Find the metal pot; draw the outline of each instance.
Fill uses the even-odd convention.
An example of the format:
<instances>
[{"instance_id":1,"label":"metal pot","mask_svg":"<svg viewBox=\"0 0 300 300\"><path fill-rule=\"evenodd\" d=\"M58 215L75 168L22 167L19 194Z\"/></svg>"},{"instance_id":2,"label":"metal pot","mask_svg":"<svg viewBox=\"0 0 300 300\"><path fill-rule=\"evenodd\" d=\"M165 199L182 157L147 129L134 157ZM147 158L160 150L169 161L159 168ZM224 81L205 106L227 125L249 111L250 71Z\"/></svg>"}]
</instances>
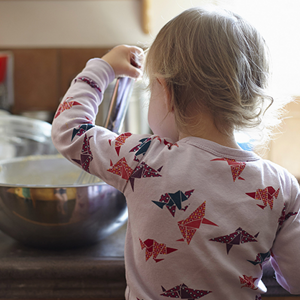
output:
<instances>
[{"instance_id":1,"label":"metal pot","mask_svg":"<svg viewBox=\"0 0 300 300\"><path fill-rule=\"evenodd\" d=\"M0 230L26 245L44 248L69 248L92 244L97 242L116 231L127 219L127 211L126 200L122 193L100 180L92 185L84 184L74 186L74 182L82 171L60 155L45 155L41 156L31 156L24 158L15 158L0 162Z\"/></svg>"},{"instance_id":2,"label":"metal pot","mask_svg":"<svg viewBox=\"0 0 300 300\"><path fill-rule=\"evenodd\" d=\"M9 159L14 157L18 157L31 155L52 154L58 153L53 144L51 138L51 124L46 122L16 115L4 114L0 114L0 159Z\"/></svg>"}]
</instances>

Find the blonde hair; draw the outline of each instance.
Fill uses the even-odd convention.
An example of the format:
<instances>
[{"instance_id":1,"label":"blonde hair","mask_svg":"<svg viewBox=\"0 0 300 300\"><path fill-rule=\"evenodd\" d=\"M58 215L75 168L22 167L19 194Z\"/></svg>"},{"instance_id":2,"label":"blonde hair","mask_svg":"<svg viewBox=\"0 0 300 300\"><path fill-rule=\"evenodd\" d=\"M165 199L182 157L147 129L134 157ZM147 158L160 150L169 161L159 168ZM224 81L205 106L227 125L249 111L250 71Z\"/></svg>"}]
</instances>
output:
<instances>
[{"instance_id":1,"label":"blonde hair","mask_svg":"<svg viewBox=\"0 0 300 300\"><path fill-rule=\"evenodd\" d=\"M256 127L261 123L263 112L273 103L273 98L266 94L269 72L268 51L264 40L257 30L240 16L232 12L224 10L207 10L197 7L185 11L167 23L161 30L148 50L145 69L151 81L156 77L164 78L173 102L176 121L179 128L187 128L193 124L197 126L195 119L204 110L208 112L213 116L215 124L220 131L227 134L233 130L239 130Z\"/></svg>"}]
</instances>

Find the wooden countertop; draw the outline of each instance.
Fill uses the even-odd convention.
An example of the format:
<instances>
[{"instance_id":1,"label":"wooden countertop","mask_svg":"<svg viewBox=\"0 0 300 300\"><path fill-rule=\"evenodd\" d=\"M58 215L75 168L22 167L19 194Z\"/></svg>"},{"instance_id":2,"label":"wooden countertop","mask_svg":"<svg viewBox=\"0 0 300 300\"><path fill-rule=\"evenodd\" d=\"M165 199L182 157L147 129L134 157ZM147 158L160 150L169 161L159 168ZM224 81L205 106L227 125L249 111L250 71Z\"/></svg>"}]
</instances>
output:
<instances>
[{"instance_id":1,"label":"wooden countertop","mask_svg":"<svg viewBox=\"0 0 300 300\"><path fill-rule=\"evenodd\" d=\"M0 299L9 299L13 298L22 299L34 299L49 298L54 299L69 298L85 299L89 298L98 299L124 299L124 293L126 286L124 260L124 246L126 226L122 228L109 237L95 245L83 248L63 250L45 250L32 248L22 245L0 231Z\"/></svg>"}]
</instances>

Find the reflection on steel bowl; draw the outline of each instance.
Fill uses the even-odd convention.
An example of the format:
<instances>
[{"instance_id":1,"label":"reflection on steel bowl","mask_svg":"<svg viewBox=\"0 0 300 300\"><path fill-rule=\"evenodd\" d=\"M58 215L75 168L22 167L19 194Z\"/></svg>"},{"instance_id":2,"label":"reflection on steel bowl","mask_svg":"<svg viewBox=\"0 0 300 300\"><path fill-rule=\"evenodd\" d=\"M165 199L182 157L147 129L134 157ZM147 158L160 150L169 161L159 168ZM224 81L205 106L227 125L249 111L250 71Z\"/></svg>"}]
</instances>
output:
<instances>
[{"instance_id":1,"label":"reflection on steel bowl","mask_svg":"<svg viewBox=\"0 0 300 300\"><path fill-rule=\"evenodd\" d=\"M0 114L0 160L31 155L56 154L58 153L53 144L51 138L51 124L46 122L25 117L14 115Z\"/></svg>"},{"instance_id":2,"label":"reflection on steel bowl","mask_svg":"<svg viewBox=\"0 0 300 300\"><path fill-rule=\"evenodd\" d=\"M4 160L0 162L0 230L26 245L45 248L67 248L87 245L95 243L108 236L114 232L127 221L127 207L124 195L113 187L99 180L91 185L85 184L73 185L82 170L75 166L60 155L43 155Z\"/></svg>"}]
</instances>

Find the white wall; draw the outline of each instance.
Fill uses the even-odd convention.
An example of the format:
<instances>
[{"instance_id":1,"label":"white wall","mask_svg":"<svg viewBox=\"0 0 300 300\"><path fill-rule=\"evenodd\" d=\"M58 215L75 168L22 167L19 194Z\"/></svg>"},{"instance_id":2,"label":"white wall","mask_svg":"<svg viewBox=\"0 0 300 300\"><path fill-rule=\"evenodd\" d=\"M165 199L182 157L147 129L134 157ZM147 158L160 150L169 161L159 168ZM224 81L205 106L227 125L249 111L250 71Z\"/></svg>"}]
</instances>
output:
<instances>
[{"instance_id":1,"label":"white wall","mask_svg":"<svg viewBox=\"0 0 300 300\"><path fill-rule=\"evenodd\" d=\"M152 24L152 31L150 35L147 35L142 32L141 21L141 1L137 0L68 1L26 1L0 1L0 47L103 47L108 47L122 43L143 45L150 43L157 33L160 28L170 19L184 9L193 5L190 1L184 0L152 0L151 14ZM192 1L196 6L209 1L204 0Z\"/></svg>"},{"instance_id":2,"label":"white wall","mask_svg":"<svg viewBox=\"0 0 300 300\"><path fill-rule=\"evenodd\" d=\"M300 21L299 17L300 5L300 0L233 0L237 3L235 9L257 27L264 37L270 49L273 74L273 88L279 93L300 96L300 39L299 35L300 29Z\"/></svg>"},{"instance_id":3,"label":"white wall","mask_svg":"<svg viewBox=\"0 0 300 300\"><path fill-rule=\"evenodd\" d=\"M151 34L147 35L142 32L141 22L141 1L137 0L67 1L28 1L24 0L18 1L11 0L9 1L0 1L0 48L19 47L110 47L122 43L146 46L150 44L161 27L170 19L188 7L209 3L220 3L242 14L259 28L265 37L270 47L274 69L274 84L281 92L300 96L300 41L299 37L300 23L298 15L300 10L300 0L294 0L152 0L151 17L152 27Z\"/></svg>"}]
</instances>

